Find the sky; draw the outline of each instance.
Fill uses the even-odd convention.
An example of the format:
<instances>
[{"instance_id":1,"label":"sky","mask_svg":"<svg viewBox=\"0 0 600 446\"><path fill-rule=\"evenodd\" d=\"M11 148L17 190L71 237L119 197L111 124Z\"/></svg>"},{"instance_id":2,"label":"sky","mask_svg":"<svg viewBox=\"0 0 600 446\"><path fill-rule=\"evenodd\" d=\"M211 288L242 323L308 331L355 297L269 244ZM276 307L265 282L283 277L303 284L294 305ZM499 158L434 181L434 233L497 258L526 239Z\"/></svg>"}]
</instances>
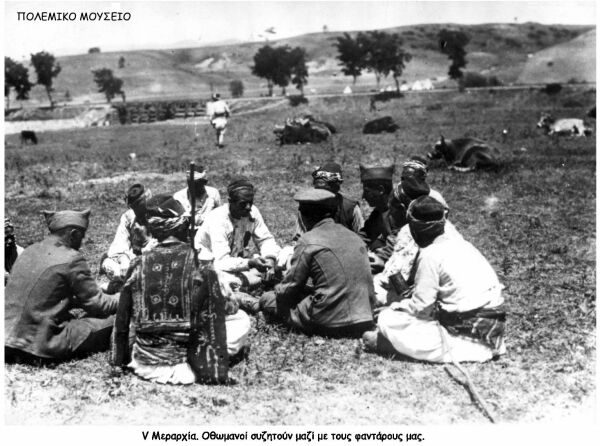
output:
<instances>
[{"instance_id":1,"label":"sky","mask_svg":"<svg viewBox=\"0 0 600 446\"><path fill-rule=\"evenodd\" d=\"M4 1L4 54L19 60L29 58L29 54L43 50L59 55L86 53L90 47L100 47L102 51L162 48L205 45L213 42L269 40L322 31L325 25L329 31L346 31L376 29L422 23L522 23L530 21L548 24L596 24L596 7L593 1L422 1L361 1L357 2L339 1L247 1L191 2L168 1L148 2L96 2L68 1L56 2ZM76 21L47 22L19 20L17 12L34 13L45 12L76 12ZM131 14L130 20L117 22L91 22L78 20L82 11L93 12L111 11ZM264 33L269 27L274 27L275 34Z\"/></svg>"}]
</instances>

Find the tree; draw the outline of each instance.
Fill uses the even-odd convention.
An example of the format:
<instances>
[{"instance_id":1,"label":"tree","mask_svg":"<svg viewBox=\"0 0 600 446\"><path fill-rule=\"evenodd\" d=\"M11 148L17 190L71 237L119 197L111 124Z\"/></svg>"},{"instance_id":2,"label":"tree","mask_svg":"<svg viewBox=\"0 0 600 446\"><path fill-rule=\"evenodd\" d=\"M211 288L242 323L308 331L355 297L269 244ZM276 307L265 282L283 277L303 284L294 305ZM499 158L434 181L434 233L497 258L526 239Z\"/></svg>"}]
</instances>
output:
<instances>
[{"instance_id":1,"label":"tree","mask_svg":"<svg viewBox=\"0 0 600 446\"><path fill-rule=\"evenodd\" d=\"M452 62L449 68L448 74L451 79L459 81L463 75L462 70L467 64L465 57L466 56L466 52L464 48L470 40L470 37L465 33L461 31L442 29L438 34L439 45L441 52L447 55Z\"/></svg>"},{"instance_id":2,"label":"tree","mask_svg":"<svg viewBox=\"0 0 600 446\"><path fill-rule=\"evenodd\" d=\"M364 49L365 55L364 66L370 71L374 72L377 83L377 87L379 87L381 77L387 77L391 72L394 79L398 94L400 91L400 87L398 79L401 75L405 67L405 64L411 60L412 56L402 48L403 41L400 35L396 33L391 34L380 31L371 31L365 34L361 33L357 36L357 40L360 46Z\"/></svg>"},{"instance_id":3,"label":"tree","mask_svg":"<svg viewBox=\"0 0 600 446\"><path fill-rule=\"evenodd\" d=\"M305 51L301 48L297 48L293 50L287 45L275 48L265 45L258 50L254 57L254 65L252 68L252 74L267 80L267 85L270 97L273 93L273 86L278 84L282 89L282 94L285 95L285 90L294 75L295 83L301 91L308 75L306 67L302 62L305 57Z\"/></svg>"},{"instance_id":4,"label":"tree","mask_svg":"<svg viewBox=\"0 0 600 446\"><path fill-rule=\"evenodd\" d=\"M29 99L29 92L33 86L30 82L28 76L28 69L21 64L16 62L5 56L5 80L4 89L7 109L10 109L9 97L11 88L14 88L17 100L24 100Z\"/></svg>"},{"instance_id":5,"label":"tree","mask_svg":"<svg viewBox=\"0 0 600 446\"><path fill-rule=\"evenodd\" d=\"M99 53L101 52L99 47L93 47L88 49L88 54L92 54Z\"/></svg>"},{"instance_id":6,"label":"tree","mask_svg":"<svg viewBox=\"0 0 600 446\"><path fill-rule=\"evenodd\" d=\"M353 84L355 84L357 78L365 67L365 61L366 53L365 48L360 44L364 40L359 41L358 37L354 40L348 33L344 33L344 35L337 38L337 42L334 44L338 50L338 54L337 58L342 66L342 71L345 75L353 77Z\"/></svg>"},{"instance_id":7,"label":"tree","mask_svg":"<svg viewBox=\"0 0 600 446\"><path fill-rule=\"evenodd\" d=\"M45 87L50 103L51 108L55 107L51 94L53 90L52 83L53 85L53 78L57 76L60 73L61 69L60 65L55 61L55 57L51 54L43 51L35 54L31 54L31 62L37 74L37 84L43 85Z\"/></svg>"},{"instance_id":8,"label":"tree","mask_svg":"<svg viewBox=\"0 0 600 446\"><path fill-rule=\"evenodd\" d=\"M114 77L112 70L105 68L96 70L92 70L94 77L94 81L98 87L98 91L104 93L109 104L113 98L118 94L122 96L124 103L125 99L125 95L122 90L123 82L121 79Z\"/></svg>"},{"instance_id":9,"label":"tree","mask_svg":"<svg viewBox=\"0 0 600 446\"><path fill-rule=\"evenodd\" d=\"M273 95L273 87L275 80L275 74L277 62L276 57L276 52L270 45L265 45L259 49L253 58L254 62L254 66L251 69L253 74L261 78L266 79L269 97Z\"/></svg>"},{"instance_id":10,"label":"tree","mask_svg":"<svg viewBox=\"0 0 600 446\"><path fill-rule=\"evenodd\" d=\"M238 79L234 80L232 80L229 85L229 89L232 97L236 98L239 97L243 96L244 90L244 85L242 81Z\"/></svg>"},{"instance_id":11,"label":"tree","mask_svg":"<svg viewBox=\"0 0 600 446\"><path fill-rule=\"evenodd\" d=\"M306 51L300 47L296 47L289 52L289 61L291 73L291 81L300 91L302 96L304 96L304 87L307 83L308 75L308 69L306 63Z\"/></svg>"}]
</instances>

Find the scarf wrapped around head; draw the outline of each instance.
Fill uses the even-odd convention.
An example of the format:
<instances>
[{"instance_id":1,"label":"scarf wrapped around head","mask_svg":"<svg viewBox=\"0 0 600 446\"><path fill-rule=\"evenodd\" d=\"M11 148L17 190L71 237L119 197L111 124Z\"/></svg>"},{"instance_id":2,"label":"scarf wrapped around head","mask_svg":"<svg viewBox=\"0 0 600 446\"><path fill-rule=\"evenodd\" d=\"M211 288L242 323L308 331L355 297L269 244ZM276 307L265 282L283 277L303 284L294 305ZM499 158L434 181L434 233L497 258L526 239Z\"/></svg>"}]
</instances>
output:
<instances>
[{"instance_id":1,"label":"scarf wrapped around head","mask_svg":"<svg viewBox=\"0 0 600 446\"><path fill-rule=\"evenodd\" d=\"M314 171L312 173L313 180L322 180L328 183L341 184L343 181L341 166L338 164L333 162L329 162L319 167Z\"/></svg>"},{"instance_id":2,"label":"scarf wrapped around head","mask_svg":"<svg viewBox=\"0 0 600 446\"><path fill-rule=\"evenodd\" d=\"M433 198L428 196L423 196L413 201L408 208L407 213L407 218L411 234L419 247L423 248L431 244L436 238L444 233L446 218L446 207Z\"/></svg>"},{"instance_id":3,"label":"scarf wrapped around head","mask_svg":"<svg viewBox=\"0 0 600 446\"><path fill-rule=\"evenodd\" d=\"M166 194L161 194L153 197L147 201L146 217L148 229L153 237L160 241L164 240L170 236L174 236L179 238L184 237L184 234L188 227L189 219L184 215L185 210L181 204L170 195Z\"/></svg>"},{"instance_id":4,"label":"scarf wrapped around head","mask_svg":"<svg viewBox=\"0 0 600 446\"><path fill-rule=\"evenodd\" d=\"M430 188L426 180L427 176L427 165L419 159L414 157L403 164L403 170L401 174L401 181L400 183L394 192L401 201L406 202L407 199L409 202L421 196L429 194Z\"/></svg>"},{"instance_id":5,"label":"scarf wrapped around head","mask_svg":"<svg viewBox=\"0 0 600 446\"><path fill-rule=\"evenodd\" d=\"M247 177L242 176L233 180L227 187L228 195L230 199L234 199L240 193L250 193L254 194L254 187Z\"/></svg>"}]
</instances>

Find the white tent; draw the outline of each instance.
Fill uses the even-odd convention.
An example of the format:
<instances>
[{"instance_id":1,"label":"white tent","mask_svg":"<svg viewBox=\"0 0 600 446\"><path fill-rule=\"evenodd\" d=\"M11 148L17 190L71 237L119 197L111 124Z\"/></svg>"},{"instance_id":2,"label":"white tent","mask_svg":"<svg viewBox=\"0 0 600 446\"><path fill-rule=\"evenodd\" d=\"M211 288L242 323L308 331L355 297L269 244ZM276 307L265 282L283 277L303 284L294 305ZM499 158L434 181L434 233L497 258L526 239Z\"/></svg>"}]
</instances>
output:
<instances>
[{"instance_id":1,"label":"white tent","mask_svg":"<svg viewBox=\"0 0 600 446\"><path fill-rule=\"evenodd\" d=\"M348 86L346 86L343 91L343 94L352 94L352 89Z\"/></svg>"}]
</instances>

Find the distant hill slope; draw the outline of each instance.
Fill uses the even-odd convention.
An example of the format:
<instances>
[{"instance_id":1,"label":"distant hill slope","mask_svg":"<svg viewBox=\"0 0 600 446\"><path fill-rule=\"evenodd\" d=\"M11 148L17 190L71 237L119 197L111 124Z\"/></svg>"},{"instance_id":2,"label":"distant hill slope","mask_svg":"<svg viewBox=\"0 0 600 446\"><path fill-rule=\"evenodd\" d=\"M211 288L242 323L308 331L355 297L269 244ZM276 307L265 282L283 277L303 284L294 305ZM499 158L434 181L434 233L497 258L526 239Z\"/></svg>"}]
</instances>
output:
<instances>
[{"instance_id":1,"label":"distant hill slope","mask_svg":"<svg viewBox=\"0 0 600 446\"><path fill-rule=\"evenodd\" d=\"M570 80L579 81L594 82L596 78L596 31L592 30L568 42L559 44L538 52L528 61L518 79L520 83L543 82L566 82Z\"/></svg>"},{"instance_id":2,"label":"distant hill slope","mask_svg":"<svg viewBox=\"0 0 600 446\"><path fill-rule=\"evenodd\" d=\"M253 43L167 50L147 50L76 55L57 58L63 69L55 81L55 96L58 101L63 101L67 92L70 97L80 102L86 100L103 100L93 81L91 70L104 67L112 69L116 76L123 79L127 99L160 97L205 98L213 88L228 95L228 84L233 78L244 81L246 95L257 95L266 92L264 81L251 75L250 70L255 52L266 42ZM596 28L592 26L541 25L534 23L520 24L490 24L478 25L430 24L389 28L384 31L400 33L404 39L406 49L414 55L401 78L408 81L446 76L450 61L438 51L437 33L444 28L463 30L472 37L467 47L467 70L492 74L505 83L516 82L528 61L528 55L561 44L566 44L575 38ZM273 46L284 45L305 47L308 56L310 72L308 90L315 89L319 92L340 91L353 80L341 74L336 56L335 40L342 32L310 34L269 42ZM374 77L368 73L363 73L354 89L367 91L375 86ZM42 87L36 86L32 91L32 103L47 104L47 97ZM125 68L117 68L119 56L125 57ZM386 79L384 85L393 85L392 79ZM30 80L36 76L30 66ZM580 78L576 73L570 77ZM537 82L532 77L528 82ZM293 85L289 91L295 92Z\"/></svg>"}]
</instances>

